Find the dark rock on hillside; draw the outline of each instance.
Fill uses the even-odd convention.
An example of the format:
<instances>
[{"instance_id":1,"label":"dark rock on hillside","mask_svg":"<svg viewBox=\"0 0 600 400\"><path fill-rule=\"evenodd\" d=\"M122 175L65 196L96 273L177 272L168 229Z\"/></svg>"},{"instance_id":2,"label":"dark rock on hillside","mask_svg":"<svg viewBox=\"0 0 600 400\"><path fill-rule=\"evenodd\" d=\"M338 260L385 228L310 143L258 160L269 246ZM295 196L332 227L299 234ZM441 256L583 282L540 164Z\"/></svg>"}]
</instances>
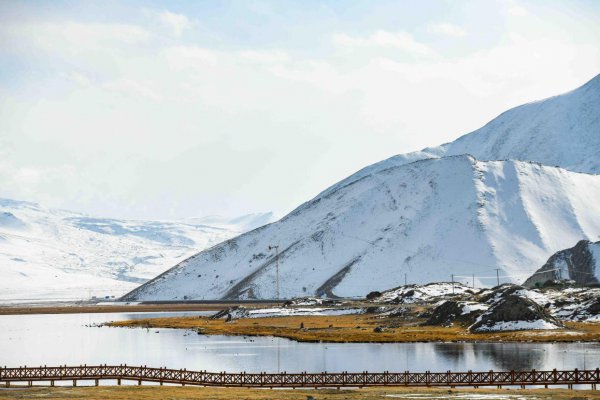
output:
<instances>
[{"instance_id":1,"label":"dark rock on hillside","mask_svg":"<svg viewBox=\"0 0 600 400\"><path fill-rule=\"evenodd\" d=\"M423 325L449 325L455 322L459 322L468 324L472 324L475 320L484 310L472 311L466 310L465 308L469 303L459 301L449 300L444 302L434 309L429 318Z\"/></svg>"},{"instance_id":2,"label":"dark rock on hillside","mask_svg":"<svg viewBox=\"0 0 600 400\"><path fill-rule=\"evenodd\" d=\"M479 300L482 303L492 304L510 295L517 294L518 296L518 292L527 290L525 287L518 285L507 283L488 289L483 290L480 295Z\"/></svg>"},{"instance_id":3,"label":"dark rock on hillside","mask_svg":"<svg viewBox=\"0 0 600 400\"><path fill-rule=\"evenodd\" d=\"M564 280L571 280L580 285L593 285L600 284L598 277L600 273L596 268L600 268L600 260L595 260L593 256L592 247L597 247L600 251L600 241L596 242L592 242L585 240L580 240L574 247L560 251L551 256L546 263L529 278L525 281L524 285L528 287L541 287L549 281Z\"/></svg>"},{"instance_id":4,"label":"dark rock on hillside","mask_svg":"<svg viewBox=\"0 0 600 400\"><path fill-rule=\"evenodd\" d=\"M373 300L378 298L381 297L382 293L378 291L373 291L369 293L368 293L366 297L367 300Z\"/></svg>"},{"instance_id":5,"label":"dark rock on hillside","mask_svg":"<svg viewBox=\"0 0 600 400\"><path fill-rule=\"evenodd\" d=\"M249 317L249 311L245 307L235 306L220 311L210 317L210 319L220 319L224 318L228 322L236 319Z\"/></svg>"},{"instance_id":6,"label":"dark rock on hillside","mask_svg":"<svg viewBox=\"0 0 600 400\"><path fill-rule=\"evenodd\" d=\"M556 318L552 317L546 309L530 299L513 294L508 294L496 302L484 313L475 322L469 329L473 332L482 332L502 330L541 329L548 329L548 327L562 327L562 325Z\"/></svg>"}]
</instances>

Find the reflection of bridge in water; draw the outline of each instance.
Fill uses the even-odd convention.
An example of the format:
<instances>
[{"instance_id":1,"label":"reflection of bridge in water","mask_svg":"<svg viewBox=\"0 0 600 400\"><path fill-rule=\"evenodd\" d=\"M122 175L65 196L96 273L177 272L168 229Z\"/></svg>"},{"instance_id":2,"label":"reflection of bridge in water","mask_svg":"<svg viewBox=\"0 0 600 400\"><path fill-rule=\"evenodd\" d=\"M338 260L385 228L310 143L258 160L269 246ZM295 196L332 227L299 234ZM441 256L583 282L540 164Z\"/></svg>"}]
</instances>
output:
<instances>
[{"instance_id":1,"label":"reflection of bridge in water","mask_svg":"<svg viewBox=\"0 0 600 400\"><path fill-rule=\"evenodd\" d=\"M140 385L144 382L166 383L171 384L228 387L298 388L305 387L358 387L381 386L442 387L518 386L535 385L567 385L570 389L575 385L590 384L595 391L600 380L600 369L590 370L515 371L461 372L425 372L415 373L407 372L350 373L346 372L334 373L244 373L215 373L203 371L188 371L184 369L151 368L121 365L117 366L99 365L101 366L77 366L0 368L0 382L4 382L7 388L13 382L27 382L30 387L35 382L49 382L52 387L56 381L72 381L74 387L79 380L92 380L97 386L100 380L116 380L120 386L122 380L136 381Z\"/></svg>"}]
</instances>

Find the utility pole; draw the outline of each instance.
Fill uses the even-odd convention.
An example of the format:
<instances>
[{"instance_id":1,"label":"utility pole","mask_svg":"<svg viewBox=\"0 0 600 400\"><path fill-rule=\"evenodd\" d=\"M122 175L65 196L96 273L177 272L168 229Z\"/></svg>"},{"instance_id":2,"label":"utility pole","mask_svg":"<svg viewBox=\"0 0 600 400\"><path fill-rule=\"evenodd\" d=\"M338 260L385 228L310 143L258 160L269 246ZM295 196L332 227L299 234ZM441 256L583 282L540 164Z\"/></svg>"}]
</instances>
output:
<instances>
[{"instance_id":1,"label":"utility pole","mask_svg":"<svg viewBox=\"0 0 600 400\"><path fill-rule=\"evenodd\" d=\"M407 273L404 273L404 286L407 286Z\"/></svg>"},{"instance_id":2,"label":"utility pole","mask_svg":"<svg viewBox=\"0 0 600 400\"><path fill-rule=\"evenodd\" d=\"M454 288L455 290L454 285L454 274L451 275L452 283L452 290L453 296L455 292Z\"/></svg>"},{"instance_id":3,"label":"utility pole","mask_svg":"<svg viewBox=\"0 0 600 400\"><path fill-rule=\"evenodd\" d=\"M278 251L279 245L275 245L277 246L269 246L268 249L271 250L275 249L276 253L275 257L276 265L276 298L279 302L280 298L280 283L279 274L278 255Z\"/></svg>"},{"instance_id":4,"label":"utility pole","mask_svg":"<svg viewBox=\"0 0 600 400\"><path fill-rule=\"evenodd\" d=\"M472 275L472 286L474 290L475 286L474 274L474 272Z\"/></svg>"},{"instance_id":5,"label":"utility pole","mask_svg":"<svg viewBox=\"0 0 600 400\"><path fill-rule=\"evenodd\" d=\"M499 280L499 268L496 269L497 279L497 286L498 286L500 285Z\"/></svg>"}]
</instances>

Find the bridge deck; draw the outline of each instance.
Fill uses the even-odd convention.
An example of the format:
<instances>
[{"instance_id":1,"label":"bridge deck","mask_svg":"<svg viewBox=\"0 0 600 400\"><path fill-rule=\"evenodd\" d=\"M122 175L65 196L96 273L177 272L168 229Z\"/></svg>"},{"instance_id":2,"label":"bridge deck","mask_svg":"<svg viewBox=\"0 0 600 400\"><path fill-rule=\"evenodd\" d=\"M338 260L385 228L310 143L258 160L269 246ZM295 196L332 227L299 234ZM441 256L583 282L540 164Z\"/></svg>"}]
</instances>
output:
<instances>
[{"instance_id":1,"label":"bridge deck","mask_svg":"<svg viewBox=\"0 0 600 400\"><path fill-rule=\"evenodd\" d=\"M477 387L481 386L544 385L560 385L591 384L594 389L600 381L600 369L590 370L515 371L459 372L376 372L350 373L346 372L334 373L244 373L218 373L202 371L189 371L185 369L150 368L145 366L129 366L125 365L111 366L106 365L90 366L78 366L34 367L0 368L0 381L5 383L25 381L29 383L41 381L73 381L74 386L78 380L103 380L131 380L141 382L155 382L188 385L231 387L357 387L380 386L420 386L425 387L448 386L453 387L464 386Z\"/></svg>"}]
</instances>

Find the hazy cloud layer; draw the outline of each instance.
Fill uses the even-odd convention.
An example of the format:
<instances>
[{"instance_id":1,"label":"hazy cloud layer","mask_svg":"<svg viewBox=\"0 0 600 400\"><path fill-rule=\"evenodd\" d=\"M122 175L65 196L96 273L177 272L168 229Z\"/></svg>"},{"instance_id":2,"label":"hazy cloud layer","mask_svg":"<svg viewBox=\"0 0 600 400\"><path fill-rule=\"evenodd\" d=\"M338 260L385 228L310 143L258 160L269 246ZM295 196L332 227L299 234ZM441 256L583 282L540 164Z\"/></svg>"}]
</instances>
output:
<instances>
[{"instance_id":1,"label":"hazy cloud layer","mask_svg":"<svg viewBox=\"0 0 600 400\"><path fill-rule=\"evenodd\" d=\"M448 141L478 127L511 106L556 94L581 84L600 72L599 6L593 2L548 2L536 9L535 4L500 1L487 2L487 6L460 4L446 11L439 2L440 11L414 3L402 7L385 3L365 9L360 3L343 11L340 5L325 3L311 15L300 3L281 11L275 2L239 6L243 13L227 2L209 9L185 8L171 9L168 3L146 3L144 8L93 2L74 10L49 3L39 9L28 3L2 3L0 16L0 101L0 196L19 198L98 214L145 218L166 218L272 210L281 215L362 166L389 156Z\"/></svg>"}]
</instances>

